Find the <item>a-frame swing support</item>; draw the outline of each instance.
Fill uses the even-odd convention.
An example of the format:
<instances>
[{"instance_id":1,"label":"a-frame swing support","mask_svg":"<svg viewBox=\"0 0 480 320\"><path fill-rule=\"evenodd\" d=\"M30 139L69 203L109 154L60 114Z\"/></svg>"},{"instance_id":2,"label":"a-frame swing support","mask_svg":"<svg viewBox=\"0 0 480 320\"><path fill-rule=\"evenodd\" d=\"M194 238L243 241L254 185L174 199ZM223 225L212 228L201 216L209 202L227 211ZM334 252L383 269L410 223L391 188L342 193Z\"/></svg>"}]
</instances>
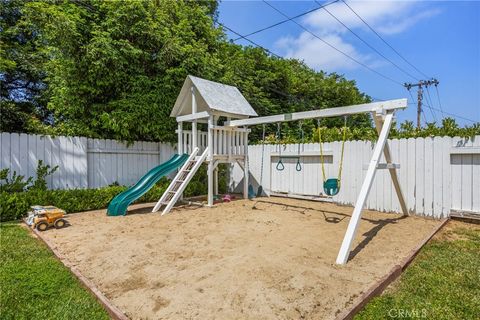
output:
<instances>
[{"instance_id":1,"label":"a-frame swing support","mask_svg":"<svg viewBox=\"0 0 480 320\"><path fill-rule=\"evenodd\" d=\"M388 112L385 116L381 115L373 114L376 127L379 136L376 144L359 194L346 232L340 249L336 261L337 264L346 264L348 260L352 244L355 237L361 219L362 211L372 185L378 166L382 152L383 151L387 165L392 163L390 152L387 139L393 120L394 112ZM395 168L390 168L389 171L404 215L408 215L408 210L406 204L399 182L396 170Z\"/></svg>"},{"instance_id":2,"label":"a-frame swing support","mask_svg":"<svg viewBox=\"0 0 480 320\"><path fill-rule=\"evenodd\" d=\"M336 264L346 264L348 260L353 242L361 219L363 208L373 183L376 172L378 169L383 167L379 162L383 152L387 164L384 167L389 170L402 211L404 215L408 215L408 209L400 185L396 170L398 166L393 163L387 139L393 122L395 110L407 108L407 99L399 99L397 100L392 100L353 106L309 111L246 119L236 120L228 122L226 126L245 126L269 123L319 118L341 116L362 113L372 113L378 135L378 139L376 144L359 194L346 232L336 260Z\"/></svg>"}]
</instances>

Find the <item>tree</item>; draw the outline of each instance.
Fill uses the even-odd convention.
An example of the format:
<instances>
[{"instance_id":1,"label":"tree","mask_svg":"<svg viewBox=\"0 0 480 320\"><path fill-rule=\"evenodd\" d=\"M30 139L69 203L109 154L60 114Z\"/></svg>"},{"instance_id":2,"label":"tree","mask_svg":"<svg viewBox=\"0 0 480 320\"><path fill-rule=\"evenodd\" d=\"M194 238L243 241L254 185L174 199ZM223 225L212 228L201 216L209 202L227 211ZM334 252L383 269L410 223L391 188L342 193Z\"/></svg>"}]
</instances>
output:
<instances>
[{"instance_id":1,"label":"tree","mask_svg":"<svg viewBox=\"0 0 480 320\"><path fill-rule=\"evenodd\" d=\"M50 58L44 65L47 75L46 80L49 85L49 97L48 107L54 114L58 132L64 134L111 138L125 140L174 140L174 121L169 119L169 112L176 98L177 90L188 73L209 76L219 62L215 53L220 42L221 32L213 27L212 12L216 8L211 2L171 1L91 1L79 2L33 2L26 5L26 15L23 24L41 31L35 43L48 43L47 54Z\"/></svg>"},{"instance_id":2,"label":"tree","mask_svg":"<svg viewBox=\"0 0 480 320\"><path fill-rule=\"evenodd\" d=\"M16 74L21 74L23 79L34 79L29 101L22 101L22 96L12 97L15 91L9 90L10 99L3 109L2 116L5 129L17 128L24 131L73 135L124 140L176 141L175 122L169 115L185 78L189 74L237 86L260 115L295 112L369 102L370 98L358 90L355 82L335 73L316 72L299 60L276 58L259 48L241 46L228 42L222 27L215 27L218 1L146 1L57 0L46 2L23 2L19 0L1 0L9 5L9 22L1 22L12 31L1 37L10 53L2 62L6 70L1 73L13 79ZM347 125L355 132L372 128L368 115L356 115L348 118ZM299 123L287 123L282 126L284 136L294 139L300 137ZM322 119L321 126L335 128L343 126L343 118ZM309 139L317 125L313 120L302 122L302 128ZM23 57L28 57L24 66L17 63L18 43L22 43ZM254 127L251 135L252 141L261 138L261 127ZM275 124L267 127L269 133L276 131ZM17 39L29 39L22 42ZM22 71L28 67L29 72Z\"/></svg>"},{"instance_id":3,"label":"tree","mask_svg":"<svg viewBox=\"0 0 480 320\"><path fill-rule=\"evenodd\" d=\"M49 113L46 107L46 100L44 94L46 86L45 80L45 73L42 67L42 61L46 58L42 53L42 49L35 40L38 34L36 29L25 28L19 24L24 15L24 10L27 2L23 0L1 0L0 23L0 108L1 115L0 120L0 131L6 131L17 132L34 131L40 127L42 123L48 121Z\"/></svg>"}]
</instances>

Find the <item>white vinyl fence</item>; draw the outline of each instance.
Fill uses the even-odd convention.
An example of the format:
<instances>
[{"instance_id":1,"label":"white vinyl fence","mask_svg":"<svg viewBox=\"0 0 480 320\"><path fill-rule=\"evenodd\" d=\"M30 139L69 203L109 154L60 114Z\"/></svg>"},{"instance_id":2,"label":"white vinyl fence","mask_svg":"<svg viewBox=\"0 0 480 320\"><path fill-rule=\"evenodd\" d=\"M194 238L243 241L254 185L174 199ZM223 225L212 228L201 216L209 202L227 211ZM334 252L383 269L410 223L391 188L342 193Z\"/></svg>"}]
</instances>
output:
<instances>
[{"instance_id":1,"label":"white vinyl fence","mask_svg":"<svg viewBox=\"0 0 480 320\"><path fill-rule=\"evenodd\" d=\"M448 216L451 210L456 210L480 213L480 135L470 139L444 137L391 140L389 142L394 162L400 164L398 173L402 189L411 213L438 218ZM286 193L317 196L322 192L322 175L318 143L301 145L300 156L301 171L296 170L297 158L286 158L281 161L286 165L283 171L276 170L279 148L275 145L265 145L262 184L266 192ZM345 143L345 153L340 193L332 199L339 203L353 205L359 193L373 149L374 143L367 141L353 141ZM388 170L378 170L366 204L366 208L382 211L400 212L400 207ZM341 142L324 143L326 178L337 177L341 146ZM262 145L249 146L249 167L251 175L250 182L256 190L261 180ZM234 165L230 187L240 191L243 175L239 165ZM282 155L294 156L298 154L298 144L282 146ZM382 156L381 162L385 162Z\"/></svg>"},{"instance_id":2,"label":"white vinyl fence","mask_svg":"<svg viewBox=\"0 0 480 320\"><path fill-rule=\"evenodd\" d=\"M18 174L27 177L35 177L38 160L42 160L46 164L59 167L55 173L47 178L48 186L55 189L94 188L105 186L117 182L122 185L132 185L150 169L169 159L175 152L174 146L165 143L143 142L135 142L129 146L124 143L112 140L89 139L82 137L57 137L11 133L0 133L0 169L10 168L10 176L14 171Z\"/></svg>"},{"instance_id":3,"label":"white vinyl fence","mask_svg":"<svg viewBox=\"0 0 480 320\"><path fill-rule=\"evenodd\" d=\"M10 133L0 133L0 169L7 168L27 177L35 175L38 160L59 168L47 181L51 189L96 188L117 182L123 185L132 185L151 168L169 159L176 151L175 146L166 143L136 142L129 146L114 140L89 139L81 137L56 137ZM438 218L448 216L451 210L480 213L480 135L471 139L443 137L389 140L394 162L400 164L398 171L400 182L410 212ZM322 192L322 176L318 144L301 144L300 155L301 172L296 170L297 158L286 158L282 160L285 166L283 172L275 169L279 156L278 146L265 144L262 180L261 174L262 145L249 146L249 167L251 175L250 182L256 190L261 180L266 192L286 193L317 196ZM332 199L339 203L353 205L358 194L366 172L365 167L369 162L374 144L368 141L345 142L345 153L341 191ZM400 208L388 170L378 170L365 207L376 210L399 212ZM326 178L337 177L341 142L324 143ZM231 189L241 191L243 173L238 165L234 165L231 172ZM298 145L282 146L282 156L298 156Z\"/></svg>"}]
</instances>

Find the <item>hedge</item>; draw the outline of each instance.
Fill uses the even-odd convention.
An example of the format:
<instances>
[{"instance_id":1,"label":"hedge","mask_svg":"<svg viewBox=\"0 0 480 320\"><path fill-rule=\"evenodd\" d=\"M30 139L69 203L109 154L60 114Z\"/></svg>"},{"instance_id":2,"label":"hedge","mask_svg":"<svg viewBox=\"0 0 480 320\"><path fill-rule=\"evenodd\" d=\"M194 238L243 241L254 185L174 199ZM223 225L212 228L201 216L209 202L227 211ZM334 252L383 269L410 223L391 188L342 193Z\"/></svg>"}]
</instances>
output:
<instances>
[{"instance_id":1,"label":"hedge","mask_svg":"<svg viewBox=\"0 0 480 320\"><path fill-rule=\"evenodd\" d=\"M32 205L52 205L63 209L68 213L78 212L106 208L111 200L119 193L127 189L122 186L110 186L105 188L93 189L53 190L18 192L13 193L3 192L0 193L0 221L7 221L16 220L26 216ZM149 202L158 200L168 185L168 179L162 179L162 181L155 186L146 194L140 198L137 202Z\"/></svg>"},{"instance_id":2,"label":"hedge","mask_svg":"<svg viewBox=\"0 0 480 320\"><path fill-rule=\"evenodd\" d=\"M0 191L0 221L8 221L20 219L26 216L32 205L52 205L64 209L67 213L71 213L106 208L111 200L119 193L127 189L126 186L110 186L97 189L48 190L33 188L23 192L12 192ZM187 197L207 194L207 171L204 165L196 174L183 193ZM149 202L157 201L171 182L164 176L152 189L134 203ZM227 165L220 165L219 192L224 193L227 189Z\"/></svg>"}]
</instances>

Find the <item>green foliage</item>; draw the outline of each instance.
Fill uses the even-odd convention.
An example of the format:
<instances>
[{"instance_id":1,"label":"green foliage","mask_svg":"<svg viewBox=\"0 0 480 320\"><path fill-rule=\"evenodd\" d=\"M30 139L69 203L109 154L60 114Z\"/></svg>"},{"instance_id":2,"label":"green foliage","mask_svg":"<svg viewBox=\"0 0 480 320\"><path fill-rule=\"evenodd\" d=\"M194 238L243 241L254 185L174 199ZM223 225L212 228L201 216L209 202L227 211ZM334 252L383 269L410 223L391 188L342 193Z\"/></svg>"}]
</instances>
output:
<instances>
[{"instance_id":1,"label":"green foliage","mask_svg":"<svg viewBox=\"0 0 480 320\"><path fill-rule=\"evenodd\" d=\"M36 178L32 185L31 185L30 189L42 191L47 190L47 186L46 177L53 174L58 168L58 165L52 168L51 167L50 165L45 165L43 164L43 160L39 160L37 165L36 174Z\"/></svg>"},{"instance_id":2,"label":"green foliage","mask_svg":"<svg viewBox=\"0 0 480 320\"><path fill-rule=\"evenodd\" d=\"M420 314L424 314L423 318L419 316L401 317L403 318L448 319L477 319L480 312L480 300L478 296L480 289L480 261L479 257L480 251L480 228L467 228L456 227L451 232L451 239L440 239L432 241L424 247L413 263L405 272L396 286L382 296L374 298L354 319L391 319L398 318L398 312L402 310L411 312L416 310Z\"/></svg>"},{"instance_id":3,"label":"green foliage","mask_svg":"<svg viewBox=\"0 0 480 320\"><path fill-rule=\"evenodd\" d=\"M32 205L53 205L63 209L70 213L96 209L105 208L113 197L125 189L124 187L105 187L107 188L93 189L59 190L32 190L24 192L11 193L3 192L0 193L0 221L7 221L19 219L25 216Z\"/></svg>"},{"instance_id":4,"label":"green foliage","mask_svg":"<svg viewBox=\"0 0 480 320\"><path fill-rule=\"evenodd\" d=\"M121 140L152 140L173 141L175 137L174 129L175 123L168 116L182 82L188 73L210 75L220 61L214 56L222 36L221 31L213 28L213 13L216 9L216 2L174 1L91 1L74 2L62 1L26 3L23 8L24 16L18 24L25 28L39 31L34 43L42 47L50 58L41 65L47 75L49 100L48 107L54 114L56 133L68 135L80 135L94 137L108 137Z\"/></svg>"},{"instance_id":5,"label":"green foliage","mask_svg":"<svg viewBox=\"0 0 480 320\"><path fill-rule=\"evenodd\" d=\"M125 190L126 187L117 185L96 189L51 190L47 190L42 187L32 188L21 188L20 191L27 190L23 192L16 192L4 190L0 191L0 221L7 221L16 220L26 216L32 205L52 205L63 209L69 213L106 208L114 196ZM200 169L196 176L194 177L185 191L185 196L196 196L206 194L207 190L206 181L206 170ZM171 182L164 176L158 183L143 196L136 201L137 203L158 201L158 200ZM226 181L226 168L220 165L219 181L220 192L225 192L227 184ZM4 174L3 169L1 174Z\"/></svg>"},{"instance_id":6,"label":"green foliage","mask_svg":"<svg viewBox=\"0 0 480 320\"><path fill-rule=\"evenodd\" d=\"M207 180L208 182L207 167L206 163L202 165L197 172L184 191L184 196L189 197L203 195L208 194ZM228 174L228 169L227 164L219 164L218 167L219 172L218 173L218 191L222 194L227 192L228 188L228 180L227 182Z\"/></svg>"},{"instance_id":7,"label":"green foliage","mask_svg":"<svg viewBox=\"0 0 480 320\"><path fill-rule=\"evenodd\" d=\"M480 122L469 126L459 127L453 118L444 118L441 126L436 126L435 123L428 123L427 126L417 129L411 121L405 121L397 128L393 126L390 133L389 138L394 139L426 137L443 136L469 138L480 134ZM343 137L343 124L338 127L325 127L322 122L321 127L312 128L311 132L304 132L304 142L319 142L319 129L322 142L342 141ZM368 140L372 141L376 140L378 136L376 131L373 127L351 125L347 122L346 136L346 140ZM276 128L274 133L267 132L265 140L266 144L274 144L279 143L283 144L292 143L297 143L301 142L299 130L291 132L290 134L282 132L281 139L277 139ZM256 141L258 144L262 141Z\"/></svg>"},{"instance_id":8,"label":"green foliage","mask_svg":"<svg viewBox=\"0 0 480 320\"><path fill-rule=\"evenodd\" d=\"M225 44L220 54L221 60L227 62L223 65L220 77L212 80L237 86L260 116L303 111L363 103L371 101L369 97L359 91L354 80L350 81L337 74L327 74L323 72L317 72L311 69L302 62L292 59L280 59L267 55L262 49ZM370 127L371 123L368 115L356 115L349 118L349 126ZM298 136L299 122L282 123L282 133L287 137L293 137ZM324 119L322 125L330 127L343 125L343 118ZM262 130L261 126L254 126L249 137L253 142L261 139ZM314 121L309 120L302 123L303 130L308 133L312 131L315 126ZM274 123L266 126L266 132L275 132L277 127Z\"/></svg>"},{"instance_id":9,"label":"green foliage","mask_svg":"<svg viewBox=\"0 0 480 320\"><path fill-rule=\"evenodd\" d=\"M260 115L290 112L367 102L369 98L358 91L354 81L350 81L339 75L316 72L297 60L278 59L270 56L260 49L240 46L227 42L224 31L214 26L218 1L71 1L25 2L17 0L5 0L10 9L2 13L9 22L10 37L4 37L10 57L20 50L30 52L28 63L36 71L41 71L39 78L43 106L48 104L49 117L32 117L32 112L20 108L17 102L5 106L7 116L2 126L3 131L20 130L45 134L77 135L124 140L175 141L175 121L168 117L186 75L190 74L238 86ZM15 74L20 65L14 58L4 62L6 75ZM352 122L359 126L371 126L367 116L352 116ZM20 31L29 35L26 42L16 43L14 38ZM260 139L260 128L254 128L251 136L253 140ZM294 132L296 124L285 124L286 131ZM306 131L310 133L314 126L311 122L305 124ZM330 125L338 124L337 118L325 121ZM7 88L6 93L11 95L15 90ZM50 119L49 125L45 125L45 118Z\"/></svg>"},{"instance_id":10,"label":"green foliage","mask_svg":"<svg viewBox=\"0 0 480 320\"><path fill-rule=\"evenodd\" d=\"M460 127L453 118L443 118L441 125L437 125L434 123L429 123L424 127L420 129L415 128L412 121L406 121L401 124L399 128L393 128L391 132L391 137L400 138L432 137L435 136L448 136L452 137L457 136L466 138L468 137L472 137L476 135L480 135L480 123L476 123L470 126Z\"/></svg>"},{"instance_id":11,"label":"green foliage","mask_svg":"<svg viewBox=\"0 0 480 320\"><path fill-rule=\"evenodd\" d=\"M10 169L6 168L0 171L0 192L21 192L28 188L26 187L32 183L33 179L31 176L26 181L24 176L18 174L14 171L11 178L8 177Z\"/></svg>"},{"instance_id":12,"label":"green foliage","mask_svg":"<svg viewBox=\"0 0 480 320\"><path fill-rule=\"evenodd\" d=\"M21 0L1 0L0 21L0 112L0 131L19 132L43 131L44 124L48 121L49 113L46 107L46 94L45 71L42 64L45 60L44 47L37 42L38 32L21 24L24 14L24 9L29 1Z\"/></svg>"},{"instance_id":13,"label":"green foliage","mask_svg":"<svg viewBox=\"0 0 480 320\"><path fill-rule=\"evenodd\" d=\"M0 40L1 46L1 111L0 130L48 134L75 135L131 141L138 140L176 142L175 121L168 116L187 74L237 86L261 116L326 108L370 102L370 98L358 89L355 82L335 73L316 72L297 59L277 59L259 48L245 47L228 42L223 29L215 27L217 1L151 1L147 0L111 1L86 0L82 1L39 1L3 0ZM478 131L479 124L466 128L460 128L453 122L448 123L444 120L441 127L430 124L423 130L410 129L408 121L397 130L398 137L449 135L469 136ZM349 116L347 139L376 139L368 114ZM338 130L344 122L341 118L322 119L321 126L329 129L325 131L325 141L338 140ZM299 123L283 123L282 132L286 141L299 141ZM316 122L305 121L301 124L308 141L315 140ZM254 126L250 138L253 142L261 140L262 127ZM275 132L275 125L267 125L267 132Z\"/></svg>"},{"instance_id":14,"label":"green foliage","mask_svg":"<svg viewBox=\"0 0 480 320\"><path fill-rule=\"evenodd\" d=\"M36 174L36 178L30 177L26 180L24 176L20 175L17 175L16 171L14 171L11 178L8 177L10 170L9 168L3 169L0 172L0 192L21 192L27 190L47 190L47 186L46 177L54 173L58 169L58 165L51 169L50 165L44 165L43 160L39 160L37 164Z\"/></svg>"},{"instance_id":15,"label":"green foliage","mask_svg":"<svg viewBox=\"0 0 480 320\"><path fill-rule=\"evenodd\" d=\"M17 224L11 224L1 223L0 232L2 239L2 243L0 247L0 286L1 290L0 301L0 313L2 319L109 319L108 314L96 300L52 253L46 246L37 239L31 236L28 231Z\"/></svg>"}]
</instances>

